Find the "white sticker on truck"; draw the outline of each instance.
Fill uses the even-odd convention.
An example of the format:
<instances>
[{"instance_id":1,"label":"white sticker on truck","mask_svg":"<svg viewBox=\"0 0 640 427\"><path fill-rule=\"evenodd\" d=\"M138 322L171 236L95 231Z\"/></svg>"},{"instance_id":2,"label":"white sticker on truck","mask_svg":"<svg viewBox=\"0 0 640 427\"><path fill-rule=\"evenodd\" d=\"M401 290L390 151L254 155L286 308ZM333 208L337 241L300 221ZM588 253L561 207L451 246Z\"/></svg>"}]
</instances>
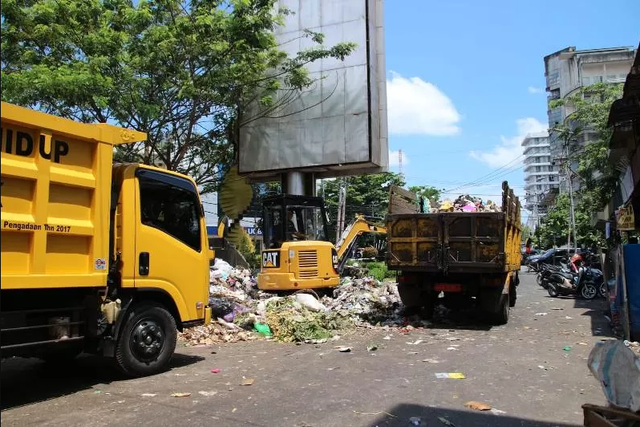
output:
<instances>
[{"instance_id":1,"label":"white sticker on truck","mask_svg":"<svg viewBox=\"0 0 640 427\"><path fill-rule=\"evenodd\" d=\"M97 270L106 270L106 260L103 258L96 258L94 264L94 269Z\"/></svg>"}]
</instances>

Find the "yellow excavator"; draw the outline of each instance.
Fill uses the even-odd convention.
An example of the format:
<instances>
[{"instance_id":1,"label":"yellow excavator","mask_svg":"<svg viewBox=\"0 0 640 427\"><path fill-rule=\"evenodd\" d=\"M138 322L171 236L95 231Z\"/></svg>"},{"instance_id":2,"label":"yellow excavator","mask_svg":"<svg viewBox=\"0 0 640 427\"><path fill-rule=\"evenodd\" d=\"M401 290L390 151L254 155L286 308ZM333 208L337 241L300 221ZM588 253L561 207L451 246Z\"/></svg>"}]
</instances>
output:
<instances>
[{"instance_id":1,"label":"yellow excavator","mask_svg":"<svg viewBox=\"0 0 640 427\"><path fill-rule=\"evenodd\" d=\"M344 231L336 247L328 240L327 225L327 217L322 197L283 194L265 199L263 203L263 230L264 248L262 252L261 270L257 278L259 290L287 291L302 289L315 289L336 287L340 282L340 273L358 237L365 233L386 234L386 229L370 222L363 216L359 215Z\"/></svg>"}]
</instances>

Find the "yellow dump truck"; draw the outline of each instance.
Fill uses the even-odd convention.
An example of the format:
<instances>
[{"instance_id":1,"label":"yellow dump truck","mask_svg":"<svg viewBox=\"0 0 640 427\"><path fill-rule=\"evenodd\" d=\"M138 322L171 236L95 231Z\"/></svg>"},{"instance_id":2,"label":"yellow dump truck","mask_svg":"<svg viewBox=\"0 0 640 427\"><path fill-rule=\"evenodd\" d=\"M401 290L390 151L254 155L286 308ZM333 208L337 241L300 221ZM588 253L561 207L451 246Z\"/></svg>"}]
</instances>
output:
<instances>
[{"instance_id":1,"label":"yellow dump truck","mask_svg":"<svg viewBox=\"0 0 640 427\"><path fill-rule=\"evenodd\" d=\"M416 195L401 188L393 187L390 192L389 214L387 218L387 269L399 271L398 290L403 303L407 308L422 308L428 318L432 315L436 304L441 303L451 308L459 308L476 304L485 312L488 319L497 324L504 324L508 322L510 307L515 306L517 289L519 283L521 227L521 209L518 199L505 181L503 182L502 209L498 212L451 212L423 213Z\"/></svg>"},{"instance_id":2,"label":"yellow dump truck","mask_svg":"<svg viewBox=\"0 0 640 427\"><path fill-rule=\"evenodd\" d=\"M122 370L132 376L148 375L166 369L175 349L178 330L188 326L206 324L211 317L208 305L209 263L214 254L208 247L203 210L196 185L190 178L165 170L138 164L113 164L114 145L145 141L146 134L103 124L83 124L2 102L1 108L2 147L1 158L1 357L22 356L49 359L71 358L83 351L112 356Z\"/></svg>"}]
</instances>

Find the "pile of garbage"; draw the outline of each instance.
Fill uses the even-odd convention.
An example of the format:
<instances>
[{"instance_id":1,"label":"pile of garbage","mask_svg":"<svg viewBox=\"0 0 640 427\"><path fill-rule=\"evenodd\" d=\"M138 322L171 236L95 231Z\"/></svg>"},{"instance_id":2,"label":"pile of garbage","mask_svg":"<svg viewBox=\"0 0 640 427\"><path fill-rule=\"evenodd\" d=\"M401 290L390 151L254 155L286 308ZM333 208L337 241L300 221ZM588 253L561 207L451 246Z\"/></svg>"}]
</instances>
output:
<instances>
[{"instance_id":1,"label":"pile of garbage","mask_svg":"<svg viewBox=\"0 0 640 427\"><path fill-rule=\"evenodd\" d=\"M339 331L356 326L400 326L403 322L400 312L400 301L396 284L391 282L381 282L370 277L358 278L345 277L340 285L321 297L312 291L302 291L286 296L278 296L258 290L256 281L249 270L232 268L229 264L221 260L217 260L210 273L210 296L209 303L212 310L212 321L209 325L187 329L178 337L188 345L208 345L224 342L246 341L269 337L286 342L323 342L334 336Z\"/></svg>"},{"instance_id":2,"label":"pile of garbage","mask_svg":"<svg viewBox=\"0 0 640 427\"><path fill-rule=\"evenodd\" d=\"M435 202L431 203L431 212L437 213L448 212L500 212L501 209L494 201L488 200L485 204L481 198L468 195L461 195L453 201L449 200L445 200L440 202Z\"/></svg>"}]
</instances>

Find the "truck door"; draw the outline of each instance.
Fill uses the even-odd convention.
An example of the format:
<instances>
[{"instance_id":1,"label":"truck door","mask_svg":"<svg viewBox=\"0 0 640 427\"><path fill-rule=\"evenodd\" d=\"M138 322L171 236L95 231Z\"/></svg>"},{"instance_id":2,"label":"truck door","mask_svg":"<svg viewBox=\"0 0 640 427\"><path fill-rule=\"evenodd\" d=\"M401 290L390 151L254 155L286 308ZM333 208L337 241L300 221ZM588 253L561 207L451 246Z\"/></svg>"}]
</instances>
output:
<instances>
[{"instance_id":1,"label":"truck door","mask_svg":"<svg viewBox=\"0 0 640 427\"><path fill-rule=\"evenodd\" d=\"M208 245L200 200L196 189L192 182L185 178L155 170L140 168L135 172L138 184L137 203L140 219L136 226L136 252L135 285L136 289L149 288L161 289L172 297L180 313L187 311L189 319L183 317L182 321L195 320L203 317L204 307L208 303L209 261Z\"/></svg>"}]
</instances>

